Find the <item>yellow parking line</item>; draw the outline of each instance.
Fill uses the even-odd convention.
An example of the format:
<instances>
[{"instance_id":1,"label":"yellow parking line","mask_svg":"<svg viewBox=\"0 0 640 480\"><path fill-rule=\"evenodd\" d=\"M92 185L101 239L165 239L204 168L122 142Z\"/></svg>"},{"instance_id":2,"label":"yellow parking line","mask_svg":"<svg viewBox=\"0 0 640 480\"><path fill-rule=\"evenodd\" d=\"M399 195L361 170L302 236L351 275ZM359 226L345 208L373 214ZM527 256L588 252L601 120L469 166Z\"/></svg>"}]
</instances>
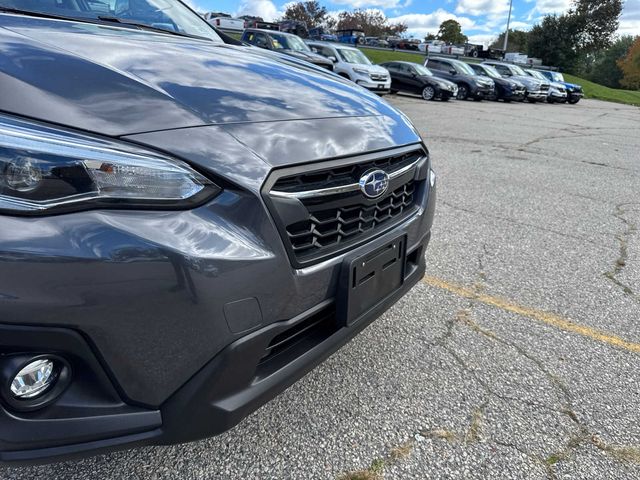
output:
<instances>
[{"instance_id":1,"label":"yellow parking line","mask_svg":"<svg viewBox=\"0 0 640 480\"><path fill-rule=\"evenodd\" d=\"M427 284L450 292L462 297L468 298L513 313L536 320L564 331L574 333L611 345L636 353L640 353L640 344L629 341L601 330L577 324L572 321L563 318L555 314L515 304L507 300L482 293L470 288L459 285L431 276L425 276L422 281Z\"/></svg>"}]
</instances>

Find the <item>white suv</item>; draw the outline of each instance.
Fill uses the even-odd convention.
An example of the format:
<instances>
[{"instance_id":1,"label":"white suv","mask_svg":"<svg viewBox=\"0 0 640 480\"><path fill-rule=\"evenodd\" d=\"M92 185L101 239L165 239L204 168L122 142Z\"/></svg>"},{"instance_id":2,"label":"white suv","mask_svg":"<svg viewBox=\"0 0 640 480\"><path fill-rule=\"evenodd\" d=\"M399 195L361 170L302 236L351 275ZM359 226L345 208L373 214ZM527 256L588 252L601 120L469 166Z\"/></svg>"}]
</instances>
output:
<instances>
[{"instance_id":1,"label":"white suv","mask_svg":"<svg viewBox=\"0 0 640 480\"><path fill-rule=\"evenodd\" d=\"M334 72L356 83L361 86L366 88L379 94L384 94L390 92L391 82L391 78L389 73L385 68L372 64L370 61L359 49L345 45L326 42L312 41L307 41L307 43L312 50L330 59L334 62Z\"/></svg>"}]
</instances>

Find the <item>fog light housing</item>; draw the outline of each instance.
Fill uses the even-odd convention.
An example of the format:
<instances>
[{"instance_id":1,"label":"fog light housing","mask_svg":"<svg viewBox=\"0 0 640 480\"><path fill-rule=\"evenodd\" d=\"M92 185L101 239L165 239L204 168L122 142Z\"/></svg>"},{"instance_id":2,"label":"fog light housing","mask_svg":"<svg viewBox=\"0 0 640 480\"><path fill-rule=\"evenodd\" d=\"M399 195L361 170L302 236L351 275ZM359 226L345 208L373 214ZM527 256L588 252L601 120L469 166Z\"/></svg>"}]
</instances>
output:
<instances>
[{"instance_id":1,"label":"fog light housing","mask_svg":"<svg viewBox=\"0 0 640 480\"><path fill-rule=\"evenodd\" d=\"M55 364L53 360L49 358L43 358L30 362L25 366L13 377L10 389L14 397L21 399L29 399L37 397L43 394L55 384L57 377L55 370Z\"/></svg>"},{"instance_id":2,"label":"fog light housing","mask_svg":"<svg viewBox=\"0 0 640 480\"><path fill-rule=\"evenodd\" d=\"M51 354L30 355L26 354L18 354L5 356L0 355L0 372L1 378L0 397L11 409L21 411L31 411L43 408L53 403L59 398L69 385L71 380L71 369L69 364L66 360L59 356Z\"/></svg>"}]
</instances>

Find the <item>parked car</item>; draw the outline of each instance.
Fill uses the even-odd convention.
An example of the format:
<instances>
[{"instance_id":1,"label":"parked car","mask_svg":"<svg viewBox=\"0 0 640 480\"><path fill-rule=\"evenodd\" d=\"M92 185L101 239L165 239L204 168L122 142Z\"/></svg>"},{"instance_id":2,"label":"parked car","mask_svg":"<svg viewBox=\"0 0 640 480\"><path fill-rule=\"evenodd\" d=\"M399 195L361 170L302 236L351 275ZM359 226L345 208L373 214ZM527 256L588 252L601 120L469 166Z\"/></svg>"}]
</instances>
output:
<instances>
[{"instance_id":1,"label":"parked car","mask_svg":"<svg viewBox=\"0 0 640 480\"><path fill-rule=\"evenodd\" d=\"M308 38L309 34L306 22L293 20L284 20L279 22L279 28L281 32L290 33L298 36L302 38Z\"/></svg>"},{"instance_id":2,"label":"parked car","mask_svg":"<svg viewBox=\"0 0 640 480\"><path fill-rule=\"evenodd\" d=\"M439 40L428 40L424 42L419 44L418 45L418 50L424 53L442 53L442 49L446 46L446 42Z\"/></svg>"},{"instance_id":3,"label":"parked car","mask_svg":"<svg viewBox=\"0 0 640 480\"><path fill-rule=\"evenodd\" d=\"M496 85L495 94L493 99L497 100L501 99L506 102L517 101L524 101L526 89L524 84L513 79L502 77L495 68L489 65L481 64L467 63L474 71L478 75L490 78Z\"/></svg>"},{"instance_id":4,"label":"parked car","mask_svg":"<svg viewBox=\"0 0 640 480\"><path fill-rule=\"evenodd\" d=\"M470 57L476 58L493 59L499 60L499 59L503 58L505 52L503 49L493 48L492 47L486 48L480 44L476 44L466 43L464 46L464 55Z\"/></svg>"},{"instance_id":5,"label":"parked car","mask_svg":"<svg viewBox=\"0 0 640 480\"><path fill-rule=\"evenodd\" d=\"M467 64L459 60L441 57L428 57L425 61L424 66L428 67L435 75L457 84L458 88L457 98L463 100L470 98L477 101L492 97L495 93L495 84L491 79L477 75Z\"/></svg>"},{"instance_id":6,"label":"parked car","mask_svg":"<svg viewBox=\"0 0 640 480\"><path fill-rule=\"evenodd\" d=\"M456 84L442 78L437 77L427 68L419 64L402 61L395 61L384 63L380 65L389 71L391 76L391 92L396 93L400 91L421 95L424 100L433 100L437 98L446 101L457 96L458 88Z\"/></svg>"},{"instance_id":7,"label":"parked car","mask_svg":"<svg viewBox=\"0 0 640 480\"><path fill-rule=\"evenodd\" d=\"M334 66L333 62L323 56L313 52L300 37L290 34L268 30L256 29L245 29L242 35L241 40L251 45L285 54L314 64L328 70L333 70Z\"/></svg>"},{"instance_id":8,"label":"parked car","mask_svg":"<svg viewBox=\"0 0 640 480\"><path fill-rule=\"evenodd\" d=\"M359 29L342 29L335 32L336 37L337 37L339 42L344 43L355 45L359 45L364 44L365 40L365 34L363 30Z\"/></svg>"},{"instance_id":9,"label":"parked car","mask_svg":"<svg viewBox=\"0 0 640 480\"><path fill-rule=\"evenodd\" d=\"M526 91L525 97L528 102L535 103L538 101L546 101L550 85L548 81L544 82L527 74L520 66L504 62L501 62L493 60L487 60L483 62L483 64L493 66L502 77L513 79L518 81L525 85Z\"/></svg>"},{"instance_id":10,"label":"parked car","mask_svg":"<svg viewBox=\"0 0 640 480\"><path fill-rule=\"evenodd\" d=\"M311 40L326 41L330 41L337 42L338 38L336 35L332 34L327 31L322 27L317 27L309 29L309 33L308 38Z\"/></svg>"},{"instance_id":11,"label":"parked car","mask_svg":"<svg viewBox=\"0 0 640 480\"><path fill-rule=\"evenodd\" d=\"M244 20L240 19L233 18L229 15L217 14L217 16L212 16L212 13L207 13L204 18L206 19L208 23L215 27L219 29L239 32L243 30L245 24Z\"/></svg>"},{"instance_id":12,"label":"parked car","mask_svg":"<svg viewBox=\"0 0 640 480\"><path fill-rule=\"evenodd\" d=\"M550 86L547 97L547 102L552 103L566 103L568 99L566 89L563 83L549 81L546 76L536 70L532 69L524 69L527 74L542 81L550 82Z\"/></svg>"},{"instance_id":13,"label":"parked car","mask_svg":"<svg viewBox=\"0 0 640 480\"><path fill-rule=\"evenodd\" d=\"M271 22L267 22L259 19L259 16L258 19L252 18L245 20L245 28L250 28L266 30L275 31L280 31L280 27L279 23Z\"/></svg>"},{"instance_id":14,"label":"parked car","mask_svg":"<svg viewBox=\"0 0 640 480\"><path fill-rule=\"evenodd\" d=\"M375 47L384 48L388 48L389 46L389 42L383 39L381 39L377 37L366 37L365 40L365 45Z\"/></svg>"},{"instance_id":15,"label":"parked car","mask_svg":"<svg viewBox=\"0 0 640 480\"><path fill-rule=\"evenodd\" d=\"M420 42L412 39L401 39L396 42L395 43L394 47L398 49L414 51L419 51L419 48Z\"/></svg>"},{"instance_id":16,"label":"parked car","mask_svg":"<svg viewBox=\"0 0 640 480\"><path fill-rule=\"evenodd\" d=\"M311 370L374 321L423 277L435 202L435 179L426 147L405 115L370 93L327 72L312 72L301 61L251 47L225 44L213 28L181 2L170 0L137 0L131 9L124 3L106 19L76 2L30 2L17 9L11 0L0 0L0 92L0 128L0 461L43 462L148 444L169 444L200 439L225 431Z\"/></svg>"},{"instance_id":17,"label":"parked car","mask_svg":"<svg viewBox=\"0 0 640 480\"><path fill-rule=\"evenodd\" d=\"M368 58L357 48L339 44L326 42L307 41L308 46L315 52L327 58L333 62L333 67L335 73L381 95L389 93L391 85L391 80L389 72L382 67L372 64Z\"/></svg>"},{"instance_id":18,"label":"parked car","mask_svg":"<svg viewBox=\"0 0 640 480\"><path fill-rule=\"evenodd\" d=\"M441 53L442 53L450 55L464 55L464 47L459 46L455 45L446 45L441 47Z\"/></svg>"},{"instance_id":19,"label":"parked car","mask_svg":"<svg viewBox=\"0 0 640 480\"><path fill-rule=\"evenodd\" d=\"M564 85L567 92L567 100L569 104L577 104L584 95L582 87L580 85L568 82L566 82L562 73L554 71L542 70L537 70L542 74L549 80L553 82L559 83Z\"/></svg>"}]
</instances>

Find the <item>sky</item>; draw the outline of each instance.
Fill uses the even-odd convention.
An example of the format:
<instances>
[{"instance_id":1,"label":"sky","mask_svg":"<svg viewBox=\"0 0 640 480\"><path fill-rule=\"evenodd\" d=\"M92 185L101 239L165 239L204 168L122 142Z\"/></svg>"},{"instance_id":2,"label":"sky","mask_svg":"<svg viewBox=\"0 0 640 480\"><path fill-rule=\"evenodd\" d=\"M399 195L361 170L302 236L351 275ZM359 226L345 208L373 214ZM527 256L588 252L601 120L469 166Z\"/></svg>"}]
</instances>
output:
<instances>
[{"instance_id":1,"label":"sky","mask_svg":"<svg viewBox=\"0 0 640 480\"><path fill-rule=\"evenodd\" d=\"M472 42L488 44L505 29L509 8L509 0L319 0L329 11L335 14L343 10L351 10L357 8L381 10L392 22L403 22L409 27L408 34L417 38L423 38L428 33L436 33L441 22L448 19L455 19L462 25L463 31ZM247 14L260 16L267 20L272 20L281 16L290 0L186 0L200 12L219 11L237 15ZM563 12L569 8L571 0L514 0L510 27L527 30L546 14ZM619 34L640 35L640 0L626 0L621 18Z\"/></svg>"}]
</instances>

